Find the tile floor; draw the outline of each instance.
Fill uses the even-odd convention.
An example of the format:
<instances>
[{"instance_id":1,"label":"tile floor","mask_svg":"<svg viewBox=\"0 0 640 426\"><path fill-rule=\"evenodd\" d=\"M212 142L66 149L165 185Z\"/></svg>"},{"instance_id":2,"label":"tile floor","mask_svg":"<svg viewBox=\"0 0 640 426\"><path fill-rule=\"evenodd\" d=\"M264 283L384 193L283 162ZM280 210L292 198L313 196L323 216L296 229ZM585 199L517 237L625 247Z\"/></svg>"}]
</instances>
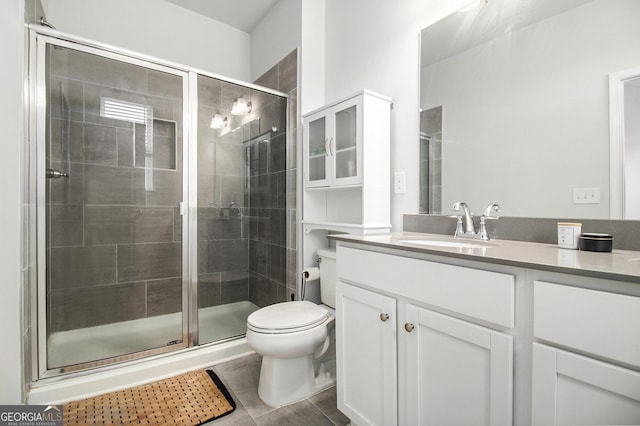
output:
<instances>
[{"instance_id":1,"label":"tile floor","mask_svg":"<svg viewBox=\"0 0 640 426\"><path fill-rule=\"evenodd\" d=\"M213 426L222 426L231 425L235 426L264 425L302 425L306 426L319 425L348 425L351 421L338 410L336 404L336 390L335 386L298 403L276 409L268 406L261 401L257 393L260 368L262 358L257 353L238 359L217 365L211 368L220 378L231 394L237 406L236 410L228 415L212 421L206 424Z\"/></svg>"}]
</instances>

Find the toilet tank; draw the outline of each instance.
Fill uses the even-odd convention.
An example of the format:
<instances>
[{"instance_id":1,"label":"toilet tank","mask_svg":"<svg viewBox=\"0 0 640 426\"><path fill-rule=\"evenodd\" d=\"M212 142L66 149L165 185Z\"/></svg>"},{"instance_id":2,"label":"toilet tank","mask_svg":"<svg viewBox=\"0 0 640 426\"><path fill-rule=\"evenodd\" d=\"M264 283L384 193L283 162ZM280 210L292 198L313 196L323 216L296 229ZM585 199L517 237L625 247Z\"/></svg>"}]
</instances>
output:
<instances>
[{"instance_id":1,"label":"toilet tank","mask_svg":"<svg viewBox=\"0 0 640 426\"><path fill-rule=\"evenodd\" d=\"M320 290L322 303L335 309L336 267L336 254L335 249L330 249L318 249L317 253L320 259L319 265L320 271Z\"/></svg>"}]
</instances>

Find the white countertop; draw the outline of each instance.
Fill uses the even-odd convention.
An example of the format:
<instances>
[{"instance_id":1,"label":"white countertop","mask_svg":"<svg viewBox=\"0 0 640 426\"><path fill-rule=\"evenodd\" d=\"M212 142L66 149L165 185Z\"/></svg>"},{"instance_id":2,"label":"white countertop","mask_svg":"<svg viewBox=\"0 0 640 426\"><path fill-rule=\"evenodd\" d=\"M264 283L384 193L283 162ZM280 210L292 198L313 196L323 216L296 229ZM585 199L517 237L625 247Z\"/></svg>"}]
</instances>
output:
<instances>
[{"instance_id":1,"label":"white countertop","mask_svg":"<svg viewBox=\"0 0 640 426\"><path fill-rule=\"evenodd\" d=\"M341 234L329 235L330 239L341 242L353 243L399 250L498 264L516 266L591 277L640 283L640 251L614 250L610 253L582 251L559 248L557 245L506 240L492 240L485 242L478 240L455 239L449 236L437 234L427 234L412 232L399 232L380 235L361 235ZM410 240L425 240L441 242L446 245L449 241L482 245L486 247L451 247L422 244Z\"/></svg>"}]
</instances>

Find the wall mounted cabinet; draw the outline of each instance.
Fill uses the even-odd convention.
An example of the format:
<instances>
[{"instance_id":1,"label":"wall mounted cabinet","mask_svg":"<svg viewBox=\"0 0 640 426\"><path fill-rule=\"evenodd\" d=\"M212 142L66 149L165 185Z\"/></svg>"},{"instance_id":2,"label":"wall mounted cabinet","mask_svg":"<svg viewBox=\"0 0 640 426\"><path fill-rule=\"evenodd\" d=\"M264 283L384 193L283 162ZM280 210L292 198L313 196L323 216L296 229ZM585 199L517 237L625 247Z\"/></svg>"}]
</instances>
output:
<instances>
[{"instance_id":1,"label":"wall mounted cabinet","mask_svg":"<svg viewBox=\"0 0 640 426\"><path fill-rule=\"evenodd\" d=\"M350 97L307 114L303 118L303 138L304 142L303 167L304 182L303 219L307 230L326 225L331 226L353 227L357 233L366 233L366 228L373 228L378 231L390 229L390 118L391 99L365 90Z\"/></svg>"},{"instance_id":2,"label":"wall mounted cabinet","mask_svg":"<svg viewBox=\"0 0 640 426\"><path fill-rule=\"evenodd\" d=\"M302 268L317 266L317 249L328 247L327 235L331 233L370 234L390 232L391 226L390 200L391 196L390 141L391 99L367 90L363 90L346 98L322 107L303 116L303 144L302 167L303 172L302 211ZM307 293L311 301L320 301L312 287Z\"/></svg>"},{"instance_id":3,"label":"wall mounted cabinet","mask_svg":"<svg viewBox=\"0 0 640 426\"><path fill-rule=\"evenodd\" d=\"M362 183L362 161L363 117L361 112L363 107L363 95L345 100L338 104L323 109L315 113L305 116L304 132L305 148L305 188L338 186L347 185L357 185Z\"/></svg>"}]
</instances>

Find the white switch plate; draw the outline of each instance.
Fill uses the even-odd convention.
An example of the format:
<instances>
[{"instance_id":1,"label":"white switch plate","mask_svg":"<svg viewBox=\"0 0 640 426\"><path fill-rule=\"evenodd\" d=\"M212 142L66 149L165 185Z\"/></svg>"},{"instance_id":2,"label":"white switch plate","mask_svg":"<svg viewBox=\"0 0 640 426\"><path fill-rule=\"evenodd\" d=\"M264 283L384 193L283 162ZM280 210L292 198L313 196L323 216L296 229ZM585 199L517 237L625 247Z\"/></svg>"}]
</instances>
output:
<instances>
[{"instance_id":1,"label":"white switch plate","mask_svg":"<svg viewBox=\"0 0 640 426\"><path fill-rule=\"evenodd\" d=\"M600 204L600 187L590 187L588 188L573 188L573 204Z\"/></svg>"},{"instance_id":2,"label":"white switch plate","mask_svg":"<svg viewBox=\"0 0 640 426\"><path fill-rule=\"evenodd\" d=\"M402 194L406 193L406 173L404 172L394 172L393 177L394 189L394 193L397 194Z\"/></svg>"}]
</instances>

